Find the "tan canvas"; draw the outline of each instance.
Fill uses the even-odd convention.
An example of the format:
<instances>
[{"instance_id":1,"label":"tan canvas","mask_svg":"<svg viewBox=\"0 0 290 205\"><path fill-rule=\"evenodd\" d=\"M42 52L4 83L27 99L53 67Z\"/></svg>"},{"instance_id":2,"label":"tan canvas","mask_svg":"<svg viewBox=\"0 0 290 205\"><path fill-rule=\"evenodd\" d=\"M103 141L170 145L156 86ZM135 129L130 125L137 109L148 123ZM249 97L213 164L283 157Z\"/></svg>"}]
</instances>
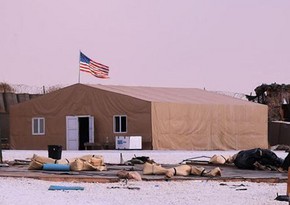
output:
<instances>
[{"instance_id":1,"label":"tan canvas","mask_svg":"<svg viewBox=\"0 0 290 205\"><path fill-rule=\"evenodd\" d=\"M229 150L233 149L235 150L255 148L256 147L268 148L267 131L267 107L256 104L228 105L215 105L207 104L197 105L193 104L159 103L153 103L152 108L152 131L153 149L174 149L197 150Z\"/></svg>"},{"instance_id":2,"label":"tan canvas","mask_svg":"<svg viewBox=\"0 0 290 205\"><path fill-rule=\"evenodd\" d=\"M248 149L257 147L268 148L267 131L267 106L241 100L198 89L190 88L154 88L138 86L114 86L76 84L28 101L12 106L10 114L10 140L12 149L47 149L48 145L57 144L66 149L66 116L91 115L95 120L95 132L94 141L102 145L109 139L110 149L114 148L116 136L142 136L142 149L171 150L213 150ZM127 115L128 132L121 134L113 133L113 115ZM32 135L32 117L45 117L45 135L39 136Z\"/></svg>"},{"instance_id":3,"label":"tan canvas","mask_svg":"<svg viewBox=\"0 0 290 205\"><path fill-rule=\"evenodd\" d=\"M116 136L142 136L142 140L144 144L143 148L151 149L151 106L150 102L123 95L117 93L113 93L84 85L76 84L31 100L13 106L11 110L10 121L11 149L29 149L33 150L46 149L48 145L60 145L66 150L66 116L75 116L79 115L84 116L89 115L94 116L95 126L95 142L104 145L108 139L110 144L110 148L114 148ZM128 115L128 133L113 133L113 115ZM38 136L32 134L32 117L45 117L45 135Z\"/></svg>"}]
</instances>

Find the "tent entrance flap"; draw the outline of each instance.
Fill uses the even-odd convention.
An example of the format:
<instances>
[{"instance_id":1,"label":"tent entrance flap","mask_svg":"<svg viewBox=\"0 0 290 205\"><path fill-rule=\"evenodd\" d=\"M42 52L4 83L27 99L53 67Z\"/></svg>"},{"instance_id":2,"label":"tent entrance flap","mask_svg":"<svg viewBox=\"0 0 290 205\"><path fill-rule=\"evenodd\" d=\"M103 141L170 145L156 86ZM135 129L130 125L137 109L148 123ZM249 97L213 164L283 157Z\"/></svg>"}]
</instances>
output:
<instances>
[{"instance_id":1,"label":"tent entrance flap","mask_svg":"<svg viewBox=\"0 0 290 205\"><path fill-rule=\"evenodd\" d=\"M84 143L88 142L93 143L94 143L94 118L91 116L66 116L66 140L67 150L84 150Z\"/></svg>"}]
</instances>

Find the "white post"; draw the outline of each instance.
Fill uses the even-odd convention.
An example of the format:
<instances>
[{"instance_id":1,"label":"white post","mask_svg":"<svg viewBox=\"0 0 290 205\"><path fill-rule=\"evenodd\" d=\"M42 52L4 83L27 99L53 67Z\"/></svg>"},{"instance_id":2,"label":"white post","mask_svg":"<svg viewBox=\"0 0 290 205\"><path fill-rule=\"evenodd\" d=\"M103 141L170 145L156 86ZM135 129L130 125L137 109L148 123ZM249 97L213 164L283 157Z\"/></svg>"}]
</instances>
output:
<instances>
[{"instance_id":1,"label":"white post","mask_svg":"<svg viewBox=\"0 0 290 205\"><path fill-rule=\"evenodd\" d=\"M79 73L78 78L78 83L80 83L80 59L81 57L80 56L81 50L79 50L79 62L78 69Z\"/></svg>"}]
</instances>

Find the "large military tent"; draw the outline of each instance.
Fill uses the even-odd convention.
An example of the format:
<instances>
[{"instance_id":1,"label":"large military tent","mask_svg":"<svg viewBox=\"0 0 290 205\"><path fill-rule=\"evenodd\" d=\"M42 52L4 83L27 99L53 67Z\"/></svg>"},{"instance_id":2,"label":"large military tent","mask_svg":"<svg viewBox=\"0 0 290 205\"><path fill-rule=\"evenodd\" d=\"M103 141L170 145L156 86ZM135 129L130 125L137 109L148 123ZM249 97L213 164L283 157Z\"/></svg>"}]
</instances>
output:
<instances>
[{"instance_id":1,"label":"large military tent","mask_svg":"<svg viewBox=\"0 0 290 205\"><path fill-rule=\"evenodd\" d=\"M197 150L214 150L245 149L257 147L267 148L268 144L267 137L267 106L246 101L204 90L192 88L171 88L127 86L93 85L75 84L11 107L10 121L11 149L47 149L47 145L62 145L64 149L83 149L85 141L114 148L116 136L142 136L142 149Z\"/></svg>"}]
</instances>

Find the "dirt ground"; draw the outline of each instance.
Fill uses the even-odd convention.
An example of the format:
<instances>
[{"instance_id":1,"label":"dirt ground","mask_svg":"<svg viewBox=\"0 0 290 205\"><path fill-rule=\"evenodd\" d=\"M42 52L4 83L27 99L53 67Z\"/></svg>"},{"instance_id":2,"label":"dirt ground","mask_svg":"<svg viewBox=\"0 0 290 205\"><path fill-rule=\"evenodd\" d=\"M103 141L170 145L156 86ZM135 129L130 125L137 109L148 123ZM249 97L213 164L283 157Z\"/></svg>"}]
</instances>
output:
<instances>
[{"instance_id":1,"label":"dirt ground","mask_svg":"<svg viewBox=\"0 0 290 205\"><path fill-rule=\"evenodd\" d=\"M233 181L220 181L204 179L192 180L168 180L136 181L129 180L128 182L122 181L111 183L91 183L77 182L57 181L57 182L24 178L1 177L0 190L0 198L1 204L50 204L54 203L59 204L247 204L281 204L285 202L275 200L277 194L282 195L286 195L287 186L286 182L274 183L265 183L249 182L242 179ZM89 150L87 151L62 151L62 158L72 158L88 154L103 155L106 163L120 163L120 154L121 152L124 160L128 160L135 156L147 156L159 163L164 164L177 164L186 159L204 156L209 157L215 154L232 155L238 151L159 151L133 150ZM23 150L19 151L11 150L3 150L3 160L10 160L31 158L33 154L37 154L41 156L48 156L47 150L29 151ZM76 186L84 188L84 190L56 191L48 190L51 185L68 186ZM279 157L283 158L288 154L282 151L277 151L276 153Z\"/></svg>"}]
</instances>

